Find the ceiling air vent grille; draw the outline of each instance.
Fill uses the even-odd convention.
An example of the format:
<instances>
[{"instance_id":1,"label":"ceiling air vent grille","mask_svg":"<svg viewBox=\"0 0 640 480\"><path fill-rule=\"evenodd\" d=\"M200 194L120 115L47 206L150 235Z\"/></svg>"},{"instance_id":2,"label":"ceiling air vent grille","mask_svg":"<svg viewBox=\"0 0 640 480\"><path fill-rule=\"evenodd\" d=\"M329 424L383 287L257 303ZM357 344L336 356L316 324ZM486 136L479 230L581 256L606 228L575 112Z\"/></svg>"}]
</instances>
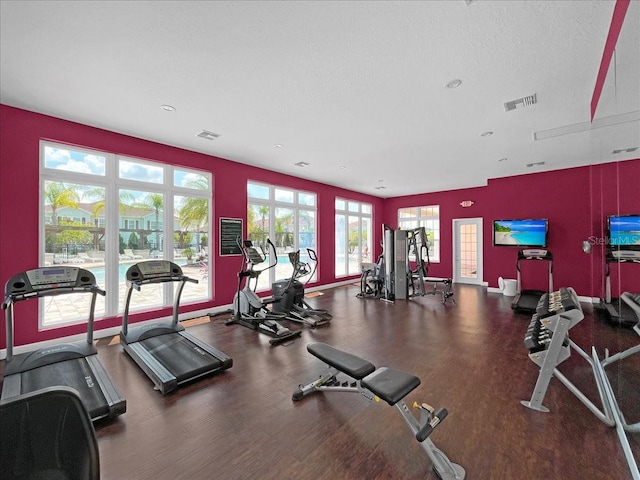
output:
<instances>
[{"instance_id":1,"label":"ceiling air vent grille","mask_svg":"<svg viewBox=\"0 0 640 480\"><path fill-rule=\"evenodd\" d=\"M631 153L637 150L638 150L639 147L631 147L633 148L621 149L617 149L612 151L613 154L617 154L625 152L626 153Z\"/></svg>"},{"instance_id":2,"label":"ceiling air vent grille","mask_svg":"<svg viewBox=\"0 0 640 480\"><path fill-rule=\"evenodd\" d=\"M506 102L504 104L505 111L509 111L530 106L537 103L537 93L529 96Z\"/></svg>"},{"instance_id":3,"label":"ceiling air vent grille","mask_svg":"<svg viewBox=\"0 0 640 480\"><path fill-rule=\"evenodd\" d=\"M213 140L221 136L220 135L220 134L204 130L203 130L195 136L209 140Z\"/></svg>"}]
</instances>

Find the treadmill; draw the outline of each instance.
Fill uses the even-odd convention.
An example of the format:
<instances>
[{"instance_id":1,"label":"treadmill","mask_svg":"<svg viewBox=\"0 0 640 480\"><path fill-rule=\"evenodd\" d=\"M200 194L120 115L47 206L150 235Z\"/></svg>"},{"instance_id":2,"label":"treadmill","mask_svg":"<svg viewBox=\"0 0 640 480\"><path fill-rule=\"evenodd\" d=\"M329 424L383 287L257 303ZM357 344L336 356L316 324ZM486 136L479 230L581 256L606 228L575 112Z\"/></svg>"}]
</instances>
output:
<instances>
[{"instance_id":1,"label":"treadmill","mask_svg":"<svg viewBox=\"0 0 640 480\"><path fill-rule=\"evenodd\" d=\"M544 294L553 292L553 278L552 274L553 264L553 257L551 251L544 249L526 249L518 251L517 261L516 265L517 269L517 288L515 296L511 306L513 310L525 312L531 312L535 313L540 299ZM549 287L548 292L540 290L523 290L521 280L521 261L528 260L547 261L549 266Z\"/></svg>"},{"instance_id":2,"label":"treadmill","mask_svg":"<svg viewBox=\"0 0 640 480\"><path fill-rule=\"evenodd\" d=\"M76 267L64 266L57 266L34 269L16 274L7 282L2 307L5 311L7 354L1 398L3 400L52 386L67 386L77 390L93 421L106 417L113 418L126 411L126 402L122 394L115 385L98 358L96 348L93 343L94 313L97 294L105 296L105 291L97 286L95 276L88 270ZM59 344L14 356L14 304L21 301L72 293L91 293L91 298L86 341Z\"/></svg>"},{"instance_id":3,"label":"treadmill","mask_svg":"<svg viewBox=\"0 0 640 480\"><path fill-rule=\"evenodd\" d=\"M617 249L608 249L605 258L605 301L604 306L607 316L612 323L628 327L634 327L638 321L636 313L629 303L620 298L612 298L611 293L610 263L624 263L628 262L640 264L640 251Z\"/></svg>"},{"instance_id":4,"label":"treadmill","mask_svg":"<svg viewBox=\"0 0 640 480\"><path fill-rule=\"evenodd\" d=\"M155 384L155 388L164 395L176 389L180 384L191 381L214 372L230 368L233 362L229 356L186 332L184 328L178 321L178 313L181 294L186 282L198 283L198 280L185 276L179 265L166 260L150 260L134 264L126 271L126 280L128 288L120 336L120 342L126 352ZM157 321L134 328L129 329L128 320L131 297L134 289L140 291L143 285L168 282L178 282L173 309L173 317L171 321Z\"/></svg>"}]
</instances>

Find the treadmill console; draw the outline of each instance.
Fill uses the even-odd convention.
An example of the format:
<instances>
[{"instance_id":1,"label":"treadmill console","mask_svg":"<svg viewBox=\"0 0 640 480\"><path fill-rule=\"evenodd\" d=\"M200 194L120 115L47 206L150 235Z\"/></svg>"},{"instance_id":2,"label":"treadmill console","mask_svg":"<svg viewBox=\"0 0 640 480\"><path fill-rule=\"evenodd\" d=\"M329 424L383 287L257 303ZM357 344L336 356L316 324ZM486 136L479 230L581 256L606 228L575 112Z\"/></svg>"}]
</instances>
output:
<instances>
[{"instance_id":1,"label":"treadmill console","mask_svg":"<svg viewBox=\"0 0 640 480\"><path fill-rule=\"evenodd\" d=\"M149 260L132 265L126 272L126 278L127 282L145 282L160 281L174 277L182 277L183 275L182 269L175 263L165 260Z\"/></svg>"},{"instance_id":2,"label":"treadmill console","mask_svg":"<svg viewBox=\"0 0 640 480\"><path fill-rule=\"evenodd\" d=\"M53 267L45 267L22 272L15 275L7 282L5 289L6 295L15 297L20 296L43 295L49 293L56 293L57 290L74 288L89 289L97 286L95 276L89 271L78 267L60 266Z\"/></svg>"},{"instance_id":3,"label":"treadmill console","mask_svg":"<svg viewBox=\"0 0 640 480\"><path fill-rule=\"evenodd\" d=\"M539 258L541 259L547 257L549 253L548 250L542 249L525 249L521 251L522 256L526 258Z\"/></svg>"},{"instance_id":4,"label":"treadmill console","mask_svg":"<svg viewBox=\"0 0 640 480\"><path fill-rule=\"evenodd\" d=\"M614 261L625 262L623 261L640 262L640 251L626 250L613 250L610 252L611 258Z\"/></svg>"}]
</instances>

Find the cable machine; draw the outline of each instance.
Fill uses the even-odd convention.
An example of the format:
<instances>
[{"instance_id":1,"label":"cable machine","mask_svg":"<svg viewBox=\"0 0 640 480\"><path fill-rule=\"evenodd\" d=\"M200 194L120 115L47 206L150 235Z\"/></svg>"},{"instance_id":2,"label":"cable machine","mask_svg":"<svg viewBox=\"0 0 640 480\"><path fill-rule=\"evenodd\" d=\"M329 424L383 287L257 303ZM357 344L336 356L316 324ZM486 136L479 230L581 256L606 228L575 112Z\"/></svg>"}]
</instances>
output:
<instances>
[{"instance_id":1,"label":"cable machine","mask_svg":"<svg viewBox=\"0 0 640 480\"><path fill-rule=\"evenodd\" d=\"M443 305L448 299L454 303L452 288L453 282L451 278L428 277L428 272L430 264L428 238L424 226L409 230L395 229L383 225L383 252L376 264L363 264L361 280L361 290L357 297L374 297L386 301L392 302L397 299L404 299L432 294L441 294ZM415 256L415 269L410 268L409 256ZM434 284L432 289L427 288L428 283Z\"/></svg>"}]
</instances>

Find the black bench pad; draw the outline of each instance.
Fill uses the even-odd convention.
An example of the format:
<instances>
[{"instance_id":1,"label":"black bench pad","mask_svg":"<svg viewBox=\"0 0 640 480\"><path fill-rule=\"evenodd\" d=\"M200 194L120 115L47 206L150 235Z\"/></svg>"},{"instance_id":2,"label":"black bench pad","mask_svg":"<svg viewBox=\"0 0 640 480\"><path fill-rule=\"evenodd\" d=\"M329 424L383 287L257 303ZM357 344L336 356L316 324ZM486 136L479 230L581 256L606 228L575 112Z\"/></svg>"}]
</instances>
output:
<instances>
[{"instance_id":1,"label":"black bench pad","mask_svg":"<svg viewBox=\"0 0 640 480\"><path fill-rule=\"evenodd\" d=\"M375 366L369 362L357 356L344 352L324 343L316 342L307 345L307 349L310 353L323 361L327 364L348 375L355 379L360 380L375 371Z\"/></svg>"},{"instance_id":2,"label":"black bench pad","mask_svg":"<svg viewBox=\"0 0 640 480\"><path fill-rule=\"evenodd\" d=\"M391 405L394 405L403 398L420 384L420 379L413 375L401 371L395 370L386 367L382 367L371 374L362 379L362 385Z\"/></svg>"}]
</instances>

